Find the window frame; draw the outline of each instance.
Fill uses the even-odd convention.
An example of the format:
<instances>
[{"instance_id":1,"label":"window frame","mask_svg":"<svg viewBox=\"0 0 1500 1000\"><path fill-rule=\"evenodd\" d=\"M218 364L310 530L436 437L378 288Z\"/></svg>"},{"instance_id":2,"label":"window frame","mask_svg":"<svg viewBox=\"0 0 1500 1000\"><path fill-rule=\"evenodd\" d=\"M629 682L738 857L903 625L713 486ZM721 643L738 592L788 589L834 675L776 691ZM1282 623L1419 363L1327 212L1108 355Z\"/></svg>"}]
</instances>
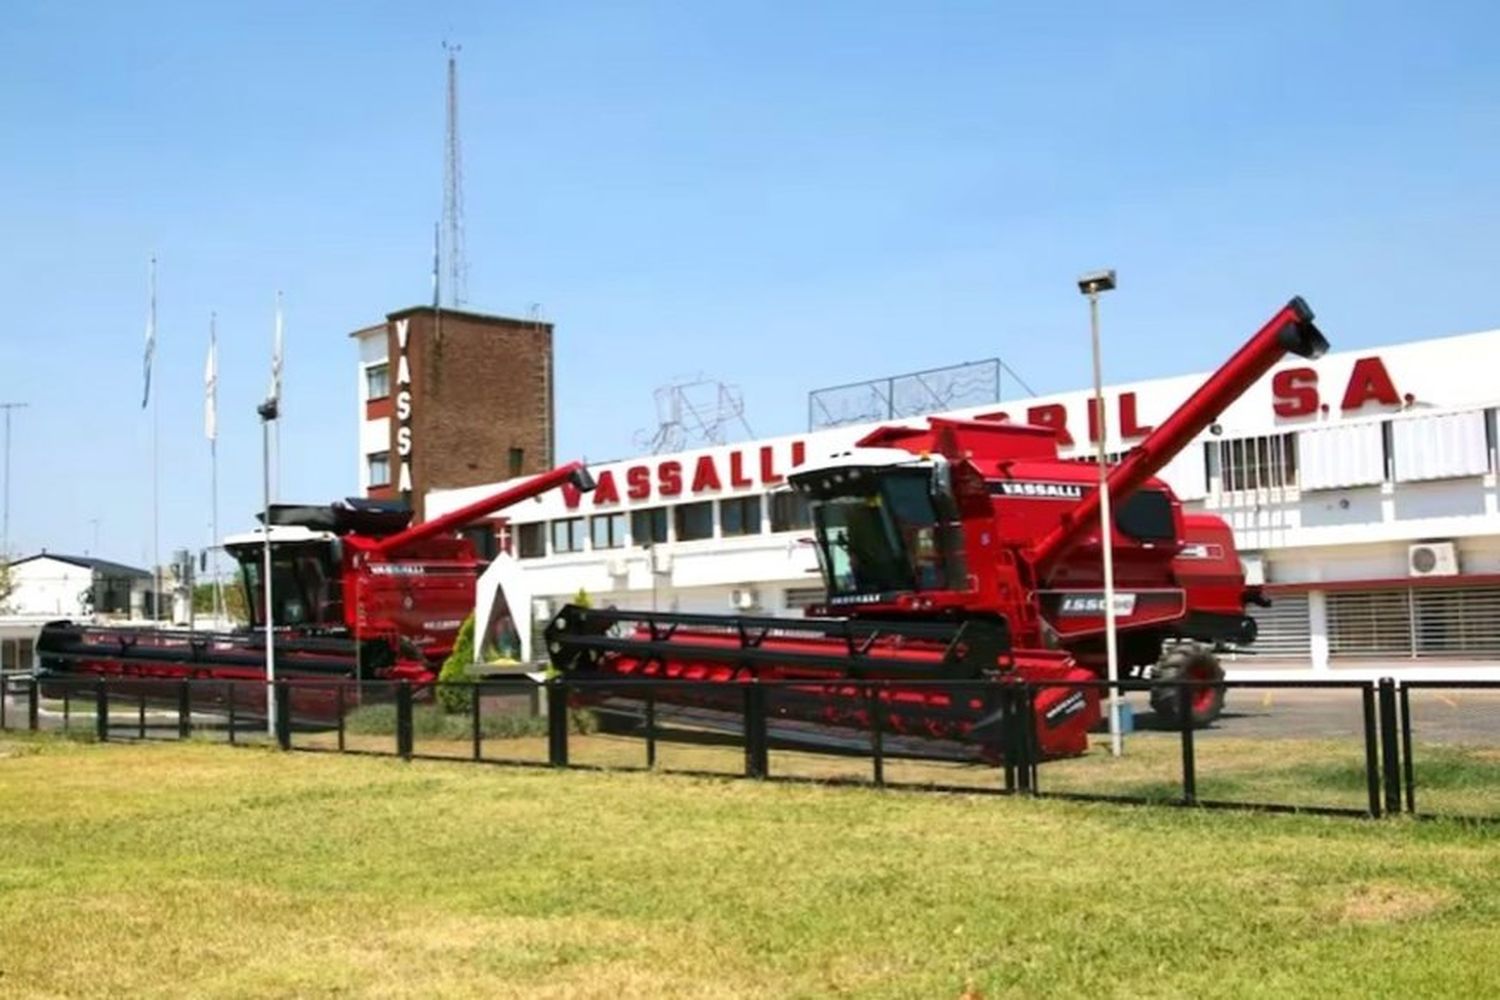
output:
<instances>
[{"instance_id":1,"label":"window frame","mask_svg":"<svg viewBox=\"0 0 1500 1000\"><path fill-rule=\"evenodd\" d=\"M365 381L365 393L367 402L371 402L390 398L390 367L389 360L367 364L364 369ZM372 376L377 372L381 372L384 385L384 391L376 395L372 390Z\"/></svg>"},{"instance_id":2,"label":"window frame","mask_svg":"<svg viewBox=\"0 0 1500 1000\"><path fill-rule=\"evenodd\" d=\"M388 487L392 485L391 472L390 449L366 454L366 476L368 488L373 489ZM384 467L384 476L382 480L377 481L374 471L376 458L382 460Z\"/></svg>"},{"instance_id":3,"label":"window frame","mask_svg":"<svg viewBox=\"0 0 1500 1000\"><path fill-rule=\"evenodd\" d=\"M548 555L549 522L543 521L517 523L512 526L515 533L515 552L518 559L544 558ZM528 541L535 541L535 546L528 545Z\"/></svg>"},{"instance_id":4,"label":"window frame","mask_svg":"<svg viewBox=\"0 0 1500 1000\"><path fill-rule=\"evenodd\" d=\"M671 541L672 518L669 514L667 506L658 506L639 508L630 511L630 544L644 548L660 544L665 544ZM661 537L657 538L654 530L648 534L639 530L639 519L650 517L653 530L659 522Z\"/></svg>"},{"instance_id":5,"label":"window frame","mask_svg":"<svg viewBox=\"0 0 1500 1000\"><path fill-rule=\"evenodd\" d=\"M770 533L779 533L795 531L811 531L813 527L810 501L806 493L795 490L775 490L767 494L769 511ZM784 517L787 507L801 511L801 523L794 523L795 519L789 520Z\"/></svg>"},{"instance_id":6,"label":"window frame","mask_svg":"<svg viewBox=\"0 0 1500 1000\"><path fill-rule=\"evenodd\" d=\"M717 536L717 504L713 499L672 505L674 538L680 542L711 540ZM707 534L690 534L685 530L686 518L706 510L708 518Z\"/></svg>"},{"instance_id":7,"label":"window frame","mask_svg":"<svg viewBox=\"0 0 1500 1000\"><path fill-rule=\"evenodd\" d=\"M556 554L569 554L587 551L589 539L588 528L583 515L573 517L557 518L549 522L549 534L551 553ZM559 528L566 532L566 545L559 545Z\"/></svg>"},{"instance_id":8,"label":"window frame","mask_svg":"<svg viewBox=\"0 0 1500 1000\"><path fill-rule=\"evenodd\" d=\"M719 510L718 515L721 537L748 537L764 534L764 507L760 493L742 496L723 498L718 501ZM731 531L729 513L733 509L740 518L741 530ZM754 515L753 519L745 519L743 514L753 506Z\"/></svg>"},{"instance_id":9,"label":"window frame","mask_svg":"<svg viewBox=\"0 0 1500 1000\"><path fill-rule=\"evenodd\" d=\"M626 518L623 510L590 515L588 529L590 544L595 551L620 549L626 547ZM600 543L598 528L600 524L607 525L604 544Z\"/></svg>"}]
</instances>

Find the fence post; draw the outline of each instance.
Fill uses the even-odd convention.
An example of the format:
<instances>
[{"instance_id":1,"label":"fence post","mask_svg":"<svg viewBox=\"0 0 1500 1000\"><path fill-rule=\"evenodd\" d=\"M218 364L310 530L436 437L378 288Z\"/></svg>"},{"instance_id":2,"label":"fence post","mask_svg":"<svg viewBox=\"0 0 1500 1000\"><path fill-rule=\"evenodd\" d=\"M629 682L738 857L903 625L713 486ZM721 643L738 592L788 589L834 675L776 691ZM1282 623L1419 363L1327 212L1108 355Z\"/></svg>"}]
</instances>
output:
<instances>
[{"instance_id":1,"label":"fence post","mask_svg":"<svg viewBox=\"0 0 1500 1000\"><path fill-rule=\"evenodd\" d=\"M871 740L873 779L876 787L884 787L885 783L884 769L883 722L878 694L876 689L873 684L866 686L867 712L871 734Z\"/></svg>"},{"instance_id":2,"label":"fence post","mask_svg":"<svg viewBox=\"0 0 1500 1000\"><path fill-rule=\"evenodd\" d=\"M4 671L3 663L0 663L0 731L7 729L7 708L11 687L10 677Z\"/></svg>"},{"instance_id":3,"label":"fence post","mask_svg":"<svg viewBox=\"0 0 1500 1000\"><path fill-rule=\"evenodd\" d=\"M287 681L277 680L274 685L275 707L275 728L278 746L283 750L291 750L291 709Z\"/></svg>"},{"instance_id":4,"label":"fence post","mask_svg":"<svg viewBox=\"0 0 1500 1000\"><path fill-rule=\"evenodd\" d=\"M190 682L185 678L179 681L178 698L178 738L183 741L190 736L191 728Z\"/></svg>"},{"instance_id":5,"label":"fence post","mask_svg":"<svg viewBox=\"0 0 1500 1000\"><path fill-rule=\"evenodd\" d=\"M235 696L235 681L226 681L226 687L228 742L233 746L236 742L237 714Z\"/></svg>"},{"instance_id":6,"label":"fence post","mask_svg":"<svg viewBox=\"0 0 1500 1000\"><path fill-rule=\"evenodd\" d=\"M473 760L478 761L482 759L481 701L482 695L482 687L478 682L470 686L472 734L472 754Z\"/></svg>"},{"instance_id":7,"label":"fence post","mask_svg":"<svg viewBox=\"0 0 1500 1000\"><path fill-rule=\"evenodd\" d=\"M36 731L39 727L39 682L34 676L28 679L28 728L32 731Z\"/></svg>"},{"instance_id":8,"label":"fence post","mask_svg":"<svg viewBox=\"0 0 1500 1000\"><path fill-rule=\"evenodd\" d=\"M346 684L340 683L336 685L337 695L337 703L336 707L337 715L337 749L341 752L346 750Z\"/></svg>"},{"instance_id":9,"label":"fence post","mask_svg":"<svg viewBox=\"0 0 1500 1000\"><path fill-rule=\"evenodd\" d=\"M107 686L104 678L100 678L95 681L95 703L96 737L99 742L107 742L109 738L109 703Z\"/></svg>"},{"instance_id":10,"label":"fence post","mask_svg":"<svg viewBox=\"0 0 1500 1000\"><path fill-rule=\"evenodd\" d=\"M1195 805L1197 801L1196 788L1196 769L1194 735L1194 727L1191 709L1191 690L1188 684L1179 684L1178 696L1179 705L1183 706L1185 715L1181 729L1182 784L1182 804L1188 806Z\"/></svg>"},{"instance_id":11,"label":"fence post","mask_svg":"<svg viewBox=\"0 0 1500 1000\"><path fill-rule=\"evenodd\" d=\"M655 712L655 693L653 688L647 688L645 704L645 718L646 760L647 768L653 770L656 766L657 754Z\"/></svg>"},{"instance_id":12,"label":"fence post","mask_svg":"<svg viewBox=\"0 0 1500 1000\"><path fill-rule=\"evenodd\" d=\"M72 684L65 684L63 688L63 711L62 726L65 733L71 729L71 696Z\"/></svg>"},{"instance_id":13,"label":"fence post","mask_svg":"<svg viewBox=\"0 0 1500 1000\"><path fill-rule=\"evenodd\" d=\"M410 759L413 752L413 703L410 682L402 679L397 690L397 754L404 759Z\"/></svg>"},{"instance_id":14,"label":"fence post","mask_svg":"<svg viewBox=\"0 0 1500 1000\"><path fill-rule=\"evenodd\" d=\"M1375 704L1375 688L1373 683L1366 682L1361 688L1366 756L1366 777L1369 815L1373 818L1379 818L1382 813L1381 808L1378 743Z\"/></svg>"},{"instance_id":15,"label":"fence post","mask_svg":"<svg viewBox=\"0 0 1500 1000\"><path fill-rule=\"evenodd\" d=\"M1388 814L1400 814L1402 807L1400 753L1395 681L1388 677L1379 681L1379 699L1382 754L1382 767L1385 795L1385 809Z\"/></svg>"},{"instance_id":16,"label":"fence post","mask_svg":"<svg viewBox=\"0 0 1500 1000\"><path fill-rule=\"evenodd\" d=\"M556 767L568 767L568 720L567 697L564 678L560 676L549 679L546 683L546 696L549 764Z\"/></svg>"},{"instance_id":17,"label":"fence post","mask_svg":"<svg viewBox=\"0 0 1500 1000\"><path fill-rule=\"evenodd\" d=\"M765 692L758 682L752 679L744 684L743 691L744 700L743 719L745 758L745 777L762 780L768 773L768 756L766 743Z\"/></svg>"},{"instance_id":18,"label":"fence post","mask_svg":"<svg viewBox=\"0 0 1500 1000\"><path fill-rule=\"evenodd\" d=\"M1018 746L1015 704L1015 690L1013 685L1003 682L999 685L1001 726L1000 738L1004 777L1004 789L1007 794L1014 794L1017 789Z\"/></svg>"},{"instance_id":19,"label":"fence post","mask_svg":"<svg viewBox=\"0 0 1500 1000\"><path fill-rule=\"evenodd\" d=\"M1026 760L1028 791L1033 796L1039 794L1039 764L1041 757L1040 738L1037 726L1036 690L1029 683L1024 690L1024 713L1025 725L1024 731L1026 742Z\"/></svg>"},{"instance_id":20,"label":"fence post","mask_svg":"<svg viewBox=\"0 0 1500 1000\"><path fill-rule=\"evenodd\" d=\"M1406 811L1410 814L1416 814L1415 797L1415 785L1409 693L1408 687L1404 683L1398 690L1399 697L1403 776L1405 785L1405 795Z\"/></svg>"},{"instance_id":21,"label":"fence post","mask_svg":"<svg viewBox=\"0 0 1500 1000\"><path fill-rule=\"evenodd\" d=\"M144 741L146 737L146 695L144 687L139 695L138 708L138 740Z\"/></svg>"}]
</instances>

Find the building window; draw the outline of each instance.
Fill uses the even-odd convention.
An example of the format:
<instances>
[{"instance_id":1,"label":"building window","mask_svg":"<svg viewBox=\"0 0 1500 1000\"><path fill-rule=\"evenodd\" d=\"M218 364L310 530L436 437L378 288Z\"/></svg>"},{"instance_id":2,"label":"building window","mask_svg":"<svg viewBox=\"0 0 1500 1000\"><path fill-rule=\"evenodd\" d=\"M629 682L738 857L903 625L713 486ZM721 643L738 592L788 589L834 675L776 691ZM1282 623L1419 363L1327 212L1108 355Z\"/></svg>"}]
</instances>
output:
<instances>
[{"instance_id":1,"label":"building window","mask_svg":"<svg viewBox=\"0 0 1500 1000\"><path fill-rule=\"evenodd\" d=\"M712 501L704 501L679 505L674 508L675 531L677 540L686 541L713 538L713 509L714 505Z\"/></svg>"},{"instance_id":2,"label":"building window","mask_svg":"<svg viewBox=\"0 0 1500 1000\"><path fill-rule=\"evenodd\" d=\"M546 556L546 526L544 522L516 524L516 548L518 558L539 558Z\"/></svg>"},{"instance_id":3,"label":"building window","mask_svg":"<svg viewBox=\"0 0 1500 1000\"><path fill-rule=\"evenodd\" d=\"M522 476L524 467L524 448L514 447L509 448L509 476L513 478Z\"/></svg>"},{"instance_id":4,"label":"building window","mask_svg":"<svg viewBox=\"0 0 1500 1000\"><path fill-rule=\"evenodd\" d=\"M666 508L662 507L635 510L631 514L631 532L633 544L644 547L649 545L662 544L668 542L668 521Z\"/></svg>"},{"instance_id":5,"label":"building window","mask_svg":"<svg viewBox=\"0 0 1500 1000\"><path fill-rule=\"evenodd\" d=\"M758 534L762 531L761 516L761 496L743 497L720 500L720 517L723 535L727 537Z\"/></svg>"},{"instance_id":6,"label":"building window","mask_svg":"<svg viewBox=\"0 0 1500 1000\"><path fill-rule=\"evenodd\" d=\"M819 604L826 600L826 591L821 587L804 587L802 588L788 588L784 593L784 602L786 610L800 610L814 604Z\"/></svg>"},{"instance_id":7,"label":"building window","mask_svg":"<svg viewBox=\"0 0 1500 1000\"><path fill-rule=\"evenodd\" d=\"M552 549L554 554L584 551L585 545L584 517L558 519L551 523L552 533Z\"/></svg>"},{"instance_id":8,"label":"building window","mask_svg":"<svg viewBox=\"0 0 1500 1000\"><path fill-rule=\"evenodd\" d=\"M1295 487L1298 483L1296 437L1294 433L1280 434L1208 443L1207 458L1210 483L1216 483L1218 492L1229 492L1273 488Z\"/></svg>"},{"instance_id":9,"label":"building window","mask_svg":"<svg viewBox=\"0 0 1500 1000\"><path fill-rule=\"evenodd\" d=\"M597 550L623 547L625 543L625 517L623 513L610 513L591 517L591 527L592 547Z\"/></svg>"},{"instance_id":10,"label":"building window","mask_svg":"<svg viewBox=\"0 0 1500 1000\"><path fill-rule=\"evenodd\" d=\"M366 390L366 398L370 401L384 398L389 395L389 368L388 363L382 362L365 368Z\"/></svg>"},{"instance_id":11,"label":"building window","mask_svg":"<svg viewBox=\"0 0 1500 1000\"><path fill-rule=\"evenodd\" d=\"M391 482L389 452L380 452L367 455L368 484L370 488L377 488L389 486Z\"/></svg>"},{"instance_id":12,"label":"building window","mask_svg":"<svg viewBox=\"0 0 1500 1000\"><path fill-rule=\"evenodd\" d=\"M811 518L809 504L806 495L796 491L784 490L770 494L770 506L771 528L772 532L779 532L811 529Z\"/></svg>"}]
</instances>

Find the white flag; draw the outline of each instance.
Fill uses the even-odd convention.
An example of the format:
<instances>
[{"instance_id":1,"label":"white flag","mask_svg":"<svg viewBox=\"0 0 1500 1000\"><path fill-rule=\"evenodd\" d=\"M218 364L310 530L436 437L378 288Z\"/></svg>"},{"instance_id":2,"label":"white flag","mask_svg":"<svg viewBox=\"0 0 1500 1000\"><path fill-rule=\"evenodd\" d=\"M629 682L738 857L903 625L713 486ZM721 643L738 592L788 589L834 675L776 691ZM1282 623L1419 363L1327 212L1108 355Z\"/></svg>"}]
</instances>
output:
<instances>
[{"instance_id":1,"label":"white flag","mask_svg":"<svg viewBox=\"0 0 1500 1000\"><path fill-rule=\"evenodd\" d=\"M204 375L205 395L205 435L210 442L216 441L217 424L216 415L217 366L216 351L216 317L211 315L210 339Z\"/></svg>"},{"instance_id":2,"label":"white flag","mask_svg":"<svg viewBox=\"0 0 1500 1000\"><path fill-rule=\"evenodd\" d=\"M275 325L271 380L268 396L269 401L279 403L281 392L281 384L283 360L283 323L281 294L278 290L276 304Z\"/></svg>"},{"instance_id":3,"label":"white flag","mask_svg":"<svg viewBox=\"0 0 1500 1000\"><path fill-rule=\"evenodd\" d=\"M145 338L144 361L144 384L142 409L146 409L150 396L150 387L156 336L156 262L153 256L150 263L150 303Z\"/></svg>"}]
</instances>

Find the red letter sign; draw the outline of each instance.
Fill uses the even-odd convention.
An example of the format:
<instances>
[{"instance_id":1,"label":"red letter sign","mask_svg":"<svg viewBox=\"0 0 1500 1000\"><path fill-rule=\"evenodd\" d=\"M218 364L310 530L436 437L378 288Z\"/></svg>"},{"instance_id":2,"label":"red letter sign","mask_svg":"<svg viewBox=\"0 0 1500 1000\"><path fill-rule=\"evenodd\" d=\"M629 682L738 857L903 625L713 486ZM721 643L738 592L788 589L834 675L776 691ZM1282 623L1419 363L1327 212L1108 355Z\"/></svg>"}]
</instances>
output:
<instances>
[{"instance_id":1,"label":"red letter sign","mask_svg":"<svg viewBox=\"0 0 1500 1000\"><path fill-rule=\"evenodd\" d=\"M1073 439L1067 429L1067 412L1062 404L1050 403L1030 407L1027 412L1027 423L1034 425L1052 428L1056 433L1059 443L1064 446L1073 445Z\"/></svg>"},{"instance_id":2,"label":"red letter sign","mask_svg":"<svg viewBox=\"0 0 1500 1000\"><path fill-rule=\"evenodd\" d=\"M1272 387L1274 400L1273 407L1275 414L1282 417L1296 417L1314 415L1319 407L1316 371L1306 366L1280 370L1273 376Z\"/></svg>"},{"instance_id":3,"label":"red letter sign","mask_svg":"<svg viewBox=\"0 0 1500 1000\"><path fill-rule=\"evenodd\" d=\"M1340 407L1345 412L1357 410L1371 400L1386 406L1399 406L1401 402L1399 395L1380 357L1370 357L1356 361Z\"/></svg>"}]
</instances>

